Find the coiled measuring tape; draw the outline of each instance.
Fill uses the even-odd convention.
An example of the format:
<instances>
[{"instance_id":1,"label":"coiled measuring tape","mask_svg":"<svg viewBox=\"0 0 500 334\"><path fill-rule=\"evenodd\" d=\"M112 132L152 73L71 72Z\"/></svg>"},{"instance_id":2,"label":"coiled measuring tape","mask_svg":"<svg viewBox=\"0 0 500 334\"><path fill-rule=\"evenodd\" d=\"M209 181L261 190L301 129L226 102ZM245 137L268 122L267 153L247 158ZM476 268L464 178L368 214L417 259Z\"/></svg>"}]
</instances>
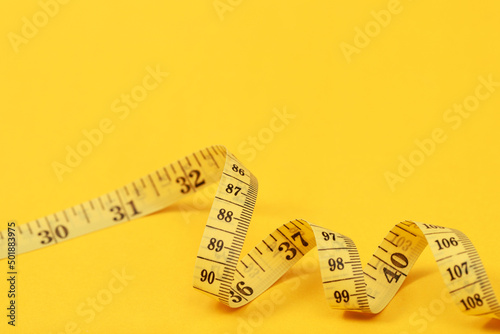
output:
<instances>
[{"instance_id":1,"label":"coiled measuring tape","mask_svg":"<svg viewBox=\"0 0 500 334\"><path fill-rule=\"evenodd\" d=\"M240 261L240 255L253 212L258 188L257 179L224 146L212 146L185 157L119 189L67 209L18 226L17 254L23 253L59 243L79 236L153 213L210 184L219 182L197 256L193 278L193 287L231 307L240 307L250 302L267 289L304 255L317 246L324 291L331 308L378 314L388 304L401 286L425 246L429 245L448 290L458 307L468 315L489 315L500 320L500 307L479 256L469 239L460 231L450 228L407 221L395 225L383 240L363 270L355 243L348 237L300 219L284 224L266 237ZM0 260L7 257L8 231L0 231Z\"/></svg>"}]
</instances>

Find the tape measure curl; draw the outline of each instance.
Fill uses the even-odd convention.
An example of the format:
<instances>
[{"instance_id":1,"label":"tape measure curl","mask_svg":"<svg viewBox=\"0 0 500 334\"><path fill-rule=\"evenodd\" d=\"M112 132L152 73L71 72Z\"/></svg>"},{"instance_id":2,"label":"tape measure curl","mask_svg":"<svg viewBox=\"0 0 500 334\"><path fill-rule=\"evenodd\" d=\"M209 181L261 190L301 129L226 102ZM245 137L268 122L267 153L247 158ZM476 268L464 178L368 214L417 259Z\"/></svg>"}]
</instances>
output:
<instances>
[{"instance_id":1,"label":"tape measure curl","mask_svg":"<svg viewBox=\"0 0 500 334\"><path fill-rule=\"evenodd\" d=\"M316 246L326 300L332 308L371 313L377 313L384 309L396 293L424 248L429 245L444 281L454 301L463 312L472 315L489 315L500 320L500 307L478 254L469 239L460 231L450 228L407 221L395 225L383 240L363 270L356 246L349 237L300 219L284 224L266 237L240 261L240 256L255 204L258 188L257 180L247 168L222 146L212 146L185 157L121 188L91 200L19 226L17 245L18 254L38 249L155 212L212 183L219 183L203 235L195 264L193 287L231 307L243 306L265 291L302 257ZM0 260L7 257L7 234L5 230L0 232Z\"/></svg>"}]
</instances>

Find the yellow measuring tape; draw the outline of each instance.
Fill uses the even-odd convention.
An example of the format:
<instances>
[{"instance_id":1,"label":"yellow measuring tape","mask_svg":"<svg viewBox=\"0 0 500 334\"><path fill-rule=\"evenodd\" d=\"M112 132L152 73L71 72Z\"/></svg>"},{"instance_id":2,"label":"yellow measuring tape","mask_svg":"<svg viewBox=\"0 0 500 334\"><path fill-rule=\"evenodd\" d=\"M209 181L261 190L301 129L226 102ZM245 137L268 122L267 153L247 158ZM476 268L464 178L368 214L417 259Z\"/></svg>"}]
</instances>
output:
<instances>
[{"instance_id":1,"label":"yellow measuring tape","mask_svg":"<svg viewBox=\"0 0 500 334\"><path fill-rule=\"evenodd\" d=\"M500 320L500 307L479 256L469 239L460 231L450 228L407 221L395 225L383 240L363 270L355 243L348 237L300 219L284 224L266 237L240 261L240 255L253 212L258 188L257 179L224 146L212 146L185 157L121 188L86 202L17 227L17 254L23 253L51 245L155 212L212 183L219 182L214 201L206 224L194 269L193 287L231 307L243 306L265 291L310 250L317 246L324 291L329 304L333 308L378 314L388 304L403 283L413 265L425 247L429 245L448 290L458 307L468 315L489 315ZM3 229L0 233L0 259L7 258L8 231Z\"/></svg>"}]
</instances>

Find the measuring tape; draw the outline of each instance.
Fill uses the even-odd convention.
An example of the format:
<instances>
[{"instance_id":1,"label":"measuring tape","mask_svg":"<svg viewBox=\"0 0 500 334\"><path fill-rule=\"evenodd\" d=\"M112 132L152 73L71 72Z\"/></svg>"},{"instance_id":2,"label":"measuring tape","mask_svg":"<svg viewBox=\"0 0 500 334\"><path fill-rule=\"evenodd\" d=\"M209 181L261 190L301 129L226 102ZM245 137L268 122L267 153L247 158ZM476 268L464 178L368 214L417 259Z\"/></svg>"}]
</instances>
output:
<instances>
[{"instance_id":1,"label":"measuring tape","mask_svg":"<svg viewBox=\"0 0 500 334\"><path fill-rule=\"evenodd\" d=\"M223 146L212 146L187 156L123 187L91 200L17 227L17 253L21 254L65 241L79 236L153 213L211 184L219 182L197 256L193 278L193 287L231 307L240 307L250 302L267 289L301 258L316 246L317 248L324 291L329 304L332 308L372 313L377 313L384 309L402 285L410 270L425 247L429 245L444 281L454 301L463 312L472 315L489 315L500 320L500 307L479 256L469 239L460 231L450 228L407 221L395 225L383 240L363 271L356 245L349 237L300 219L284 224L266 237L240 261L240 255L255 205L258 188L257 178ZM8 231L0 231L0 260L7 257Z\"/></svg>"}]
</instances>

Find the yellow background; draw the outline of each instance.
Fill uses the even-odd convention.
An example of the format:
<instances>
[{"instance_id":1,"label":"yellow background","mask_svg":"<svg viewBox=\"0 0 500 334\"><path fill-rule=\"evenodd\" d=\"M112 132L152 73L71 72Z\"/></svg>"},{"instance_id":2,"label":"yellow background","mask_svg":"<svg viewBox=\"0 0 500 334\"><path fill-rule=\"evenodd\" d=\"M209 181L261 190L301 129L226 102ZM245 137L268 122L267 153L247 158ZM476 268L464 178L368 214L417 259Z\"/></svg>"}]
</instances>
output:
<instances>
[{"instance_id":1,"label":"yellow background","mask_svg":"<svg viewBox=\"0 0 500 334\"><path fill-rule=\"evenodd\" d=\"M357 243L364 264L392 225L406 219L458 228L468 235L477 247L496 291L500 291L498 257L500 180L498 170L500 86L454 129L444 118L448 109L474 96L481 77L500 81L499 5L493 1L462 4L455 1L401 0L386 27L376 22L372 13L396 6L388 1L343 2L307 1L221 0L227 10L220 17L211 0L197 1L104 2L74 0L51 9L55 14L44 23L41 4L36 1L3 1L0 5L0 91L1 111L0 134L2 164L0 202L1 229L6 228L9 218L24 223L108 192L202 147L223 143L259 178L259 198L244 250L248 251L265 235L289 219L303 218L349 236ZM498 321L465 316L453 305L442 301L443 282L429 251L425 251L394 301L378 316L365 316L331 310L326 306L313 251L256 302L232 311L192 289L191 278L196 253L210 205L206 200L186 216L178 204L157 214L18 257L18 326L12 331L2 310L1 333L70 333L73 322L82 333L211 333L264 332L347 331L351 333L386 332L486 332L500 329ZM114 128L60 183L53 168L53 162L65 163L67 146L74 148L85 138L81 131L97 128L102 119L111 119ZM401 155L406 160L419 148L414 141L430 138L434 128L441 128L447 137L407 178L390 189L385 172L397 173ZM143 83L148 66L170 74L124 119L112 109L113 102ZM88 298L95 298L123 268L133 278L90 322L76 310ZM274 131L272 141L266 135L277 110L294 116L281 131ZM33 23L34 15L41 27L20 45L11 42L13 34L22 37L25 19ZM283 292L284 302L267 313L258 310L259 301L269 301L272 290ZM255 155L248 153L249 137L260 137L267 141ZM1 309L5 311L7 285L3 277L0 284ZM347 58L340 46L348 44L358 50ZM419 311L431 308L431 318L424 318ZM368 41L356 35L368 27ZM0 272L7 272L7 263L3 259Z\"/></svg>"}]
</instances>

